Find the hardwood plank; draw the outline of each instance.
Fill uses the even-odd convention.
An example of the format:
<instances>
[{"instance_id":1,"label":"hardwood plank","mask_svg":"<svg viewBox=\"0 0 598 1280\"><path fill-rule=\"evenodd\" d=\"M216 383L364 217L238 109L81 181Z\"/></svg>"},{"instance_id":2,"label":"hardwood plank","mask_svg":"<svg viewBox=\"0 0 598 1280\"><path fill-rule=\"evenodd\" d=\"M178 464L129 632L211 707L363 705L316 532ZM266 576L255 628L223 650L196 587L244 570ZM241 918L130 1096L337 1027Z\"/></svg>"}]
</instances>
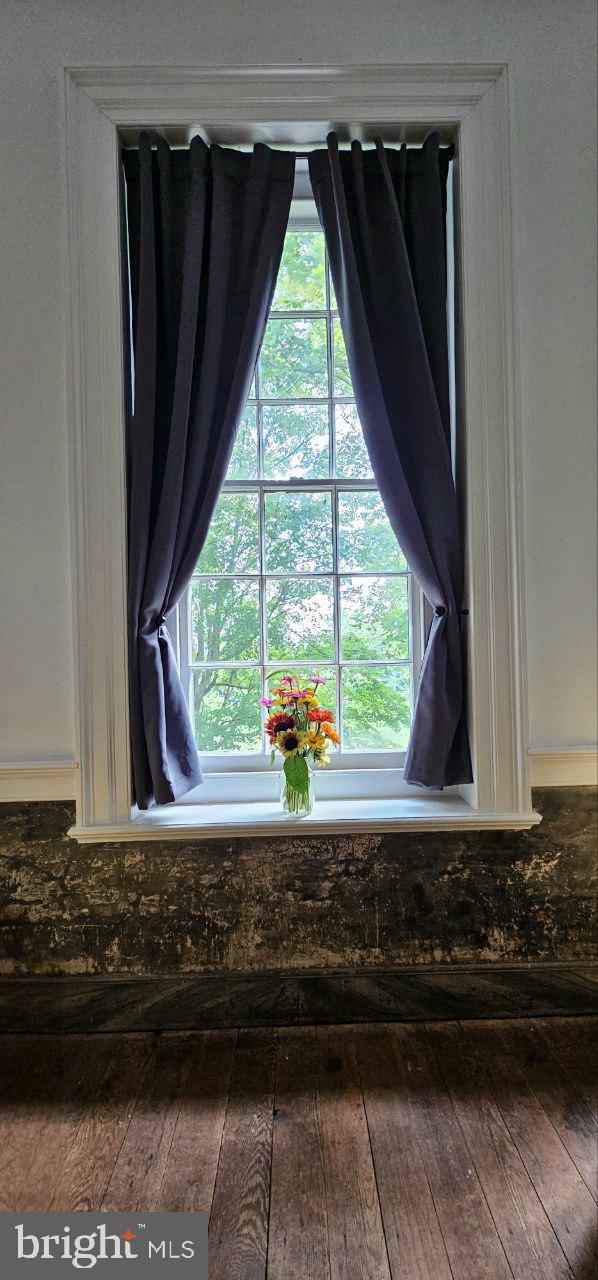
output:
<instances>
[{"instance_id":1,"label":"hardwood plank","mask_svg":"<svg viewBox=\"0 0 598 1280\"><path fill-rule=\"evenodd\" d=\"M109 1037L94 1036L71 1036L61 1041L65 1057L62 1071L49 1070L50 1065L45 1058L48 1075L48 1095L45 1101L44 1122L39 1126L34 1156L15 1206L19 1211L47 1211L54 1188L83 1118L97 1096L114 1051L114 1046Z\"/></svg>"},{"instance_id":2,"label":"hardwood plank","mask_svg":"<svg viewBox=\"0 0 598 1280\"><path fill-rule=\"evenodd\" d=\"M210 1220L210 1280L263 1280L266 1273L267 1238L276 1050L276 1030L263 1029L239 1031L233 1063L231 1081Z\"/></svg>"},{"instance_id":3,"label":"hardwood plank","mask_svg":"<svg viewBox=\"0 0 598 1280\"><path fill-rule=\"evenodd\" d=\"M138 1097L121 1147L100 1206L105 1211L155 1210L178 1117L181 1097L189 1064L189 1038L187 1033L160 1035L153 1057L151 1071Z\"/></svg>"},{"instance_id":4,"label":"hardwood plank","mask_svg":"<svg viewBox=\"0 0 598 1280\"><path fill-rule=\"evenodd\" d=\"M125 1035L114 1038L112 1054L98 1093L83 1118L67 1154L47 1209L58 1211L89 1211L99 1208L127 1130L144 1077L155 1048L155 1037L142 1035L132 1036Z\"/></svg>"},{"instance_id":5,"label":"hardwood plank","mask_svg":"<svg viewBox=\"0 0 598 1280\"><path fill-rule=\"evenodd\" d=\"M389 1029L409 1080L410 1100L421 1151L453 1275L457 1280L511 1280L512 1274L454 1110L439 1072L433 1050L420 1026L397 1025Z\"/></svg>"},{"instance_id":6,"label":"hardwood plank","mask_svg":"<svg viewBox=\"0 0 598 1280\"><path fill-rule=\"evenodd\" d=\"M357 1056L392 1277L407 1277L411 1280L451 1280L451 1270L418 1141L417 1127L411 1104L411 1079L396 1051L394 1038L385 1026L355 1028L352 1036Z\"/></svg>"},{"instance_id":7,"label":"hardwood plank","mask_svg":"<svg viewBox=\"0 0 598 1280\"><path fill-rule=\"evenodd\" d=\"M324 1169L323 1143L318 1105L318 1058L315 1028L286 1028L279 1031L277 1058L267 1270L269 1280L329 1280L330 1274Z\"/></svg>"},{"instance_id":8,"label":"hardwood plank","mask_svg":"<svg viewBox=\"0 0 598 1280\"><path fill-rule=\"evenodd\" d=\"M572 1273L489 1088L485 1074L458 1025L454 1023L435 1023L426 1025L425 1031L432 1045L438 1066L448 1092L515 1280L566 1280Z\"/></svg>"},{"instance_id":9,"label":"hardwood plank","mask_svg":"<svg viewBox=\"0 0 598 1280\"><path fill-rule=\"evenodd\" d=\"M317 1028L319 1068L319 1109L323 1148L323 1160L327 1210L331 1280L389 1280L390 1271L359 1074L350 1032L342 1027Z\"/></svg>"},{"instance_id":10,"label":"hardwood plank","mask_svg":"<svg viewBox=\"0 0 598 1280\"><path fill-rule=\"evenodd\" d=\"M484 1065L493 1095L564 1252L575 1274L585 1275L594 1249L596 1206L584 1182L527 1080L522 1068L509 1048L502 1023L483 1022L467 1022L462 1024L465 1036Z\"/></svg>"},{"instance_id":11,"label":"hardwood plank","mask_svg":"<svg viewBox=\"0 0 598 1280\"><path fill-rule=\"evenodd\" d=\"M504 1038L510 1052L515 1056L536 1096L551 1120L563 1144L584 1180L593 1198L597 1198L598 1152L597 1147L598 1131L593 1115L544 1041L531 1024L517 1022L504 1027Z\"/></svg>"},{"instance_id":12,"label":"hardwood plank","mask_svg":"<svg viewBox=\"0 0 598 1280\"><path fill-rule=\"evenodd\" d=\"M589 962L585 964L576 965L572 971L578 976L581 977L595 985L598 984L598 964Z\"/></svg>"},{"instance_id":13,"label":"hardwood plank","mask_svg":"<svg viewBox=\"0 0 598 1280\"><path fill-rule=\"evenodd\" d=\"M334 970L245 974L220 972L170 977L118 977L14 978L0 977L0 1032L175 1031L248 1026L312 1025L401 1020L423 1020L563 1014L588 1015L598 1013L597 985L589 977L591 971L532 962L529 966L500 964L417 966L368 971Z\"/></svg>"},{"instance_id":14,"label":"hardwood plank","mask_svg":"<svg viewBox=\"0 0 598 1280\"><path fill-rule=\"evenodd\" d=\"M574 1019L565 1018L534 1019L533 1024L540 1033L573 1083L594 1117L598 1120L598 1071L596 1065L598 1061L598 1018L579 1017Z\"/></svg>"},{"instance_id":15,"label":"hardwood plank","mask_svg":"<svg viewBox=\"0 0 598 1280\"><path fill-rule=\"evenodd\" d=\"M32 1037L2 1037L2 1062L0 1080L0 1212L16 1211L19 1198L36 1151L40 1129L44 1125L49 1101L46 1087L48 1077L60 1076L68 1060L64 1043L53 1037L46 1045L44 1054L39 1053L39 1041Z\"/></svg>"},{"instance_id":16,"label":"hardwood plank","mask_svg":"<svg viewBox=\"0 0 598 1280\"><path fill-rule=\"evenodd\" d=\"M206 1031L194 1035L191 1040L189 1067L182 1095L174 1133L156 1206L165 1211L210 1211L222 1138L236 1036L234 1031Z\"/></svg>"}]
</instances>

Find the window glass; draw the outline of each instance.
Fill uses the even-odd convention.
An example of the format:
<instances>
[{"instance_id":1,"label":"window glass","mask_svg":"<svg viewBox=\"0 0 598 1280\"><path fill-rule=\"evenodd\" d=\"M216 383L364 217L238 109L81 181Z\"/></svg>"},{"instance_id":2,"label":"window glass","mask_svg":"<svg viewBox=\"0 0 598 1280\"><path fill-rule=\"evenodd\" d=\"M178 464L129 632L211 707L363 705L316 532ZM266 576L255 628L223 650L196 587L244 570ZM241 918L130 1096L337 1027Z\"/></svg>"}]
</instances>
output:
<instances>
[{"instance_id":1,"label":"window glass","mask_svg":"<svg viewBox=\"0 0 598 1280\"><path fill-rule=\"evenodd\" d=\"M410 572L388 520L374 480L358 414L321 230L292 227L287 233L274 299L245 412L239 427L223 490L186 599L190 696L200 752L265 753L259 697L266 696L287 671L306 678L318 670L326 682L321 691L325 704L335 711L344 753L405 750L412 708L413 665Z\"/></svg>"}]
</instances>

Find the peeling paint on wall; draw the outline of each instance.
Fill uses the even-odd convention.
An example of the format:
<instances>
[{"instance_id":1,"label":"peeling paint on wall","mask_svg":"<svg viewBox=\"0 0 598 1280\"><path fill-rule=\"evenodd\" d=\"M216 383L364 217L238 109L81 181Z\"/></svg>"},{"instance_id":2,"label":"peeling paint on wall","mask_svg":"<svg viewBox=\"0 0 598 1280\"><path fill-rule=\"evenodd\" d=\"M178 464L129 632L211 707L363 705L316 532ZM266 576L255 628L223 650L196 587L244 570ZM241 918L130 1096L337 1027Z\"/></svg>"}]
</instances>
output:
<instances>
[{"instance_id":1,"label":"peeling paint on wall","mask_svg":"<svg viewBox=\"0 0 598 1280\"><path fill-rule=\"evenodd\" d=\"M12 804L0 806L0 973L107 973L156 974L216 971L272 971L516 960L582 960L595 958L596 874L596 793L591 787L537 790L533 804L543 815L542 824L528 832L415 833L257 840L156 842L139 844L76 846L65 834L74 817L71 803Z\"/></svg>"}]
</instances>

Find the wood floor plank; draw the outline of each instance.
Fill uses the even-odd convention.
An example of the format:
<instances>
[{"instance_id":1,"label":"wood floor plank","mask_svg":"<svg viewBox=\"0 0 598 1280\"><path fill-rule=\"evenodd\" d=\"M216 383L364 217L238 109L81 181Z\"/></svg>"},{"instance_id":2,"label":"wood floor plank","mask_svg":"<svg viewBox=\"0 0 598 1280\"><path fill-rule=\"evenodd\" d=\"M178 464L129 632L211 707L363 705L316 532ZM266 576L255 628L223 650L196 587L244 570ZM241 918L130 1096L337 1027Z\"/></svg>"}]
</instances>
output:
<instances>
[{"instance_id":1,"label":"wood floor plank","mask_svg":"<svg viewBox=\"0 0 598 1280\"><path fill-rule=\"evenodd\" d=\"M583 977L586 981L590 982L594 985L598 985L598 965L594 963L576 965L572 971L578 976Z\"/></svg>"},{"instance_id":2,"label":"wood floor plank","mask_svg":"<svg viewBox=\"0 0 598 1280\"><path fill-rule=\"evenodd\" d=\"M417 1127L411 1105L410 1078L395 1047L395 1042L387 1026L374 1025L354 1029L353 1037L359 1068L392 1277L407 1277L411 1280L451 1280L451 1271L418 1140Z\"/></svg>"},{"instance_id":3,"label":"wood floor plank","mask_svg":"<svg viewBox=\"0 0 598 1280\"><path fill-rule=\"evenodd\" d=\"M210 1221L210 1280L263 1280L266 1273L267 1241L276 1050L276 1029L253 1029L239 1031L235 1052Z\"/></svg>"},{"instance_id":4,"label":"wood floor plank","mask_svg":"<svg viewBox=\"0 0 598 1280\"><path fill-rule=\"evenodd\" d=\"M318 1027L317 1032L319 1067L319 1110L322 1136L331 1278L335 1280L389 1280L390 1272L360 1079L350 1029L343 1027Z\"/></svg>"},{"instance_id":5,"label":"wood floor plank","mask_svg":"<svg viewBox=\"0 0 598 1280\"><path fill-rule=\"evenodd\" d=\"M330 1280L323 1144L319 1107L317 1038L315 1028L280 1028L278 1037L267 1270L269 1280Z\"/></svg>"},{"instance_id":6,"label":"wood floor plank","mask_svg":"<svg viewBox=\"0 0 598 1280\"><path fill-rule=\"evenodd\" d=\"M564 1252L575 1275L587 1276L595 1245L596 1206L585 1184L511 1050L504 1032L504 1024L499 1022L467 1022L462 1024L464 1034L484 1065L493 1095Z\"/></svg>"},{"instance_id":7,"label":"wood floor plank","mask_svg":"<svg viewBox=\"0 0 598 1280\"><path fill-rule=\"evenodd\" d=\"M146 1087L142 1087L134 1107L124 1140L116 1160L101 1206L104 1211L155 1210L177 1122L181 1097L189 1064L190 1039L188 1035L171 1033L160 1035L153 1057L151 1072L146 1078Z\"/></svg>"},{"instance_id":8,"label":"wood floor plank","mask_svg":"<svg viewBox=\"0 0 598 1280\"><path fill-rule=\"evenodd\" d=\"M520 1156L491 1093L485 1073L457 1024L446 1022L427 1024L425 1031L433 1047L439 1069L448 1092L515 1280L567 1280L572 1273Z\"/></svg>"},{"instance_id":9,"label":"wood floor plank","mask_svg":"<svg viewBox=\"0 0 598 1280\"><path fill-rule=\"evenodd\" d=\"M194 1211L210 1212L222 1138L236 1035L236 1031L206 1031L192 1037L189 1064L175 1128L158 1198L157 1208L171 1212Z\"/></svg>"},{"instance_id":10,"label":"wood floor plank","mask_svg":"<svg viewBox=\"0 0 598 1280\"><path fill-rule=\"evenodd\" d=\"M76 1037L74 1044L60 1037L47 1037L40 1046L40 1039L25 1036L3 1039L3 1076L0 1103L0 1211L17 1211L28 1186L29 1172L38 1152L40 1140L62 1091L77 1073L82 1038Z\"/></svg>"},{"instance_id":11,"label":"wood floor plank","mask_svg":"<svg viewBox=\"0 0 598 1280\"><path fill-rule=\"evenodd\" d=\"M575 1164L593 1197L597 1199L598 1157L597 1139L598 1133L596 1122L590 1110L544 1041L531 1024L519 1021L505 1026L504 1037L510 1051L516 1058L539 1101L550 1118L562 1142Z\"/></svg>"},{"instance_id":12,"label":"wood floor plank","mask_svg":"<svg viewBox=\"0 0 598 1280\"><path fill-rule=\"evenodd\" d=\"M409 1095L421 1151L452 1271L455 1280L511 1280L512 1273L452 1105L423 1027L414 1025L396 1025L389 1029L409 1079Z\"/></svg>"},{"instance_id":13,"label":"wood floor plank","mask_svg":"<svg viewBox=\"0 0 598 1280\"><path fill-rule=\"evenodd\" d=\"M154 1051L156 1037L152 1035L124 1035L115 1038L112 1054L98 1093L86 1111L67 1154L48 1206L52 1211L90 1211L99 1208L126 1133L144 1077Z\"/></svg>"},{"instance_id":14,"label":"wood floor plank","mask_svg":"<svg viewBox=\"0 0 598 1280\"><path fill-rule=\"evenodd\" d=\"M598 1121L598 1072L596 1066L598 1059L598 1018L581 1018L555 1018L533 1019L533 1025L540 1033L573 1083L594 1117Z\"/></svg>"},{"instance_id":15,"label":"wood floor plank","mask_svg":"<svg viewBox=\"0 0 598 1280\"><path fill-rule=\"evenodd\" d=\"M15 1207L20 1211L46 1211L70 1149L84 1116L99 1094L106 1071L113 1055L114 1047L109 1037L77 1035L60 1039L65 1057L62 1071L51 1070L51 1103L47 1104L44 1123L39 1127L34 1156L29 1168ZM51 1065L46 1061L46 1071Z\"/></svg>"}]
</instances>

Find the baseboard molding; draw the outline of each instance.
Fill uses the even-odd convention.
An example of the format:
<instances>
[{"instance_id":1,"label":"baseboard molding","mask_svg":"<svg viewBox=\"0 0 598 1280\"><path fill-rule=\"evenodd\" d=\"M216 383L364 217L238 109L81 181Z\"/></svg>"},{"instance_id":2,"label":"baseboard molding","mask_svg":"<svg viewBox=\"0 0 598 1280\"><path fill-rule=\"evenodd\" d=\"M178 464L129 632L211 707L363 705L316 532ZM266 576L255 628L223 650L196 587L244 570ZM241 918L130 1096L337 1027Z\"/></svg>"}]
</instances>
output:
<instances>
[{"instance_id":1,"label":"baseboard molding","mask_svg":"<svg viewBox=\"0 0 598 1280\"><path fill-rule=\"evenodd\" d=\"M598 967L582 961L568 964L532 963L525 965L429 966L375 970L338 970L271 973L216 973L161 977L99 976L85 977L7 977L0 979L0 1032L65 1033L184 1030L251 1026L329 1024L354 1022L401 1021L598 1014Z\"/></svg>"},{"instance_id":2,"label":"baseboard molding","mask_svg":"<svg viewBox=\"0 0 598 1280\"><path fill-rule=\"evenodd\" d=\"M49 759L44 761L0 763L0 802L63 800L73 800L76 795L76 777L77 765L73 760Z\"/></svg>"},{"instance_id":3,"label":"baseboard molding","mask_svg":"<svg viewBox=\"0 0 598 1280\"><path fill-rule=\"evenodd\" d=\"M591 747L580 747L556 751L530 750L531 766L531 782L533 787L598 785L598 750Z\"/></svg>"},{"instance_id":4,"label":"baseboard molding","mask_svg":"<svg viewBox=\"0 0 598 1280\"><path fill-rule=\"evenodd\" d=\"M76 797L76 779L77 765L73 760L49 759L44 761L0 763L0 802L71 800ZM556 751L530 750L532 787L594 785L598 784L598 750L588 747Z\"/></svg>"}]
</instances>

